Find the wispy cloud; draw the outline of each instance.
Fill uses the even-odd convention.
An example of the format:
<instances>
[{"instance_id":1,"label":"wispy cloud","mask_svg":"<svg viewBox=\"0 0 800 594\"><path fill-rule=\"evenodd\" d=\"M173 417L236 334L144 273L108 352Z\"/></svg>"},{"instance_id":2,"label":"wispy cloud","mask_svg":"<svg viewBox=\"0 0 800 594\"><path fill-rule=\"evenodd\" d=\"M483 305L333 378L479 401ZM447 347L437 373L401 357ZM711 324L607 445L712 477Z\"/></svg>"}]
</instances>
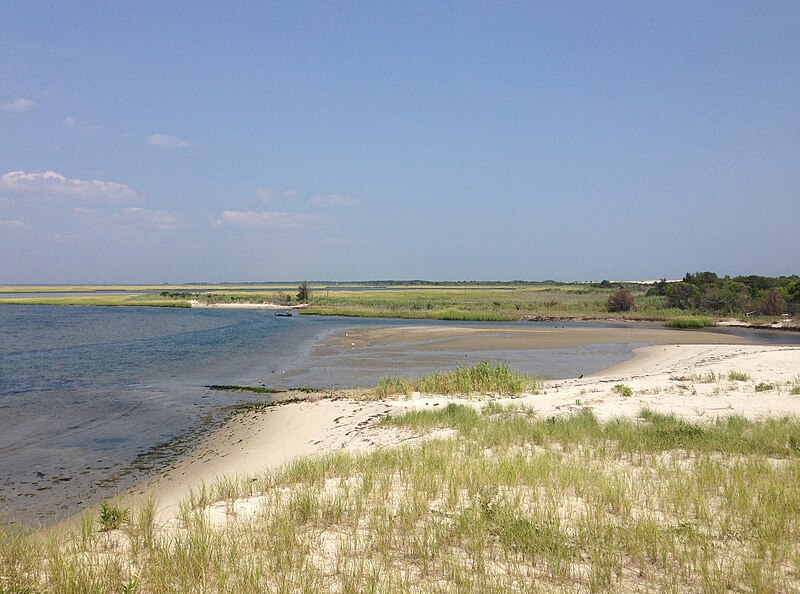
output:
<instances>
[{"instance_id":1,"label":"wispy cloud","mask_svg":"<svg viewBox=\"0 0 800 594\"><path fill-rule=\"evenodd\" d=\"M138 202L139 198L135 191L127 185L109 181L71 179L53 171L47 171L39 173L27 173L23 171L11 171L0 176L0 191L44 198L56 196L61 197L73 197L79 199L113 203L125 203Z\"/></svg>"},{"instance_id":2,"label":"wispy cloud","mask_svg":"<svg viewBox=\"0 0 800 594\"><path fill-rule=\"evenodd\" d=\"M192 145L189 142L180 138L174 136L159 134L151 134L146 138L146 142L153 145L172 148L186 148Z\"/></svg>"},{"instance_id":3,"label":"wispy cloud","mask_svg":"<svg viewBox=\"0 0 800 594\"><path fill-rule=\"evenodd\" d=\"M161 231L172 231L186 228L188 225L184 223L180 215L164 211L156 210L151 210L135 207L130 207L123 210L122 215L126 219L140 224L149 228Z\"/></svg>"},{"instance_id":4,"label":"wispy cloud","mask_svg":"<svg viewBox=\"0 0 800 594\"><path fill-rule=\"evenodd\" d=\"M70 211L86 225L107 231L117 232L135 229L147 229L159 231L174 231L184 229L188 226L179 214L156 210L151 210L138 207L131 207L115 210L78 207L73 207Z\"/></svg>"},{"instance_id":5,"label":"wispy cloud","mask_svg":"<svg viewBox=\"0 0 800 594\"><path fill-rule=\"evenodd\" d=\"M261 201L265 203L269 203L275 200L275 196L274 192L266 188L258 187L256 190L256 192Z\"/></svg>"},{"instance_id":6,"label":"wispy cloud","mask_svg":"<svg viewBox=\"0 0 800 594\"><path fill-rule=\"evenodd\" d=\"M86 121L78 119L72 116L67 116L64 121L63 125L67 128L76 130L82 134L89 136L90 135L94 135L100 132L101 128L100 126L92 124Z\"/></svg>"},{"instance_id":7,"label":"wispy cloud","mask_svg":"<svg viewBox=\"0 0 800 594\"><path fill-rule=\"evenodd\" d=\"M352 206L359 203L359 199L335 194L327 194L325 195L317 195L311 198L310 202L315 205L336 206Z\"/></svg>"},{"instance_id":8,"label":"wispy cloud","mask_svg":"<svg viewBox=\"0 0 800 594\"><path fill-rule=\"evenodd\" d=\"M0 229L7 231L11 231L22 232L30 230L30 225L29 225L23 221L14 219L0 219Z\"/></svg>"},{"instance_id":9,"label":"wispy cloud","mask_svg":"<svg viewBox=\"0 0 800 594\"><path fill-rule=\"evenodd\" d=\"M33 101L28 99L22 98L18 98L13 101L0 105L3 110L21 112L25 111L29 111L35 105Z\"/></svg>"},{"instance_id":10,"label":"wispy cloud","mask_svg":"<svg viewBox=\"0 0 800 594\"><path fill-rule=\"evenodd\" d=\"M296 229L308 226L316 222L316 217L307 213L289 212L265 212L237 211L225 210L220 217L211 219L215 225L220 226L263 227L283 229Z\"/></svg>"}]
</instances>

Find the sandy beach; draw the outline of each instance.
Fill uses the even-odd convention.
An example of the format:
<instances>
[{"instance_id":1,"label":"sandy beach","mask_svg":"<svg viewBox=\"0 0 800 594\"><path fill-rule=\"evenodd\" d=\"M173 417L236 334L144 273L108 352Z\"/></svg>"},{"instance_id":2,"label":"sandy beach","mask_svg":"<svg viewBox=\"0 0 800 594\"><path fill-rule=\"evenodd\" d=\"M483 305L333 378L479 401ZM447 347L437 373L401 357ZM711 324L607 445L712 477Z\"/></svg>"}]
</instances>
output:
<instances>
[{"instance_id":1,"label":"sandy beach","mask_svg":"<svg viewBox=\"0 0 800 594\"><path fill-rule=\"evenodd\" d=\"M587 377L550 381L540 393L511 398L486 395L480 398L446 398L434 395L413 394L410 398L374 400L364 391L344 391L326 394L310 394L307 400L238 415L172 470L143 486L137 493L155 492L159 503L160 517L165 520L175 515L179 501L194 487L211 484L223 476L247 476L275 468L304 456L326 454L341 450L358 451L395 446L419 439L402 431L377 425L376 421L384 416L415 408L438 407L454 401L481 407L489 398L501 404L511 403L531 407L539 417L569 415L588 407L599 418L634 417L644 408L675 415L695 421L711 421L722 416L741 415L750 419L800 415L800 396L790 393L800 380L800 347L715 344L672 344L646 347L637 350L635 358L617 367ZM631 388L629 396L613 390L618 384ZM731 372L748 376L746 381L730 381Z\"/></svg>"},{"instance_id":2,"label":"sandy beach","mask_svg":"<svg viewBox=\"0 0 800 594\"><path fill-rule=\"evenodd\" d=\"M302 309L308 306L307 304L285 305L273 303L204 303L197 300L189 300L189 304L193 308L235 309L252 309L279 310Z\"/></svg>"},{"instance_id":3,"label":"sandy beach","mask_svg":"<svg viewBox=\"0 0 800 594\"><path fill-rule=\"evenodd\" d=\"M368 389L306 394L301 399L238 414L174 467L97 515L83 514L65 545L47 550L72 564L67 580L89 568L108 583L143 584L146 591L227 591L366 591L369 587L388 592L797 591L800 583L796 517L798 420L800 416L800 347L735 344L668 344L638 348L633 359L594 375L549 381L513 398L484 393L454 398L422 393L380 400ZM443 414L405 415L392 423L391 416L409 411L439 411ZM735 415L739 420L714 422Z\"/></svg>"}]
</instances>

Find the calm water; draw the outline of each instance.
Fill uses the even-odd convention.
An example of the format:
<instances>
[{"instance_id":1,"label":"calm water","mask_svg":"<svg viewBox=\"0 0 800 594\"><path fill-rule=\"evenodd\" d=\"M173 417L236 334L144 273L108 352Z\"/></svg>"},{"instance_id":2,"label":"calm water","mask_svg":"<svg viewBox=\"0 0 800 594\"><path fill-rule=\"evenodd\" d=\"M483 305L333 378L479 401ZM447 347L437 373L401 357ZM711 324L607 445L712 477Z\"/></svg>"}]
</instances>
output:
<instances>
[{"instance_id":1,"label":"calm water","mask_svg":"<svg viewBox=\"0 0 800 594\"><path fill-rule=\"evenodd\" d=\"M497 356L487 353L427 353L412 350L389 357L377 347L362 353L315 354L314 348L327 334L360 326L429 325L443 322L275 316L270 311L251 310L130 308L27 306L0 306L0 520L47 521L63 516L127 488L166 465L192 443L189 437L212 424L222 406L255 396L210 391L203 386L214 384L264 385L273 388L313 386L319 388L370 385L382 376L402 372L415 375ZM502 358L525 373L562 377L599 370L625 360L636 345L587 345L579 348L503 351Z\"/></svg>"}]
</instances>

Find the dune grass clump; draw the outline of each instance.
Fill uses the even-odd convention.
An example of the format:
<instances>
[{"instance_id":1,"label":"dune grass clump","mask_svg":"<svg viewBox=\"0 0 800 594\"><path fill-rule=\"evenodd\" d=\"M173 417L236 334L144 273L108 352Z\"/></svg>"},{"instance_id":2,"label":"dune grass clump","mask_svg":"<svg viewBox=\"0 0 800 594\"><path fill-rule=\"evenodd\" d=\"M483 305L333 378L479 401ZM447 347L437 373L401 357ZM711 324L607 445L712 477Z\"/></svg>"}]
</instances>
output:
<instances>
[{"instance_id":1,"label":"dune grass clump","mask_svg":"<svg viewBox=\"0 0 800 594\"><path fill-rule=\"evenodd\" d=\"M617 384L612 387L612 392L619 394L624 397L631 397L633 393L632 389L630 387L623 384Z\"/></svg>"},{"instance_id":2,"label":"dune grass clump","mask_svg":"<svg viewBox=\"0 0 800 594\"><path fill-rule=\"evenodd\" d=\"M751 378L747 373L736 371L731 371L728 375L729 381L748 382Z\"/></svg>"},{"instance_id":3,"label":"dune grass clump","mask_svg":"<svg viewBox=\"0 0 800 594\"><path fill-rule=\"evenodd\" d=\"M676 329L691 329L713 327L717 325L716 321L710 318L704 317L696 317L678 317L670 320L665 323L665 327Z\"/></svg>"},{"instance_id":4,"label":"dune grass clump","mask_svg":"<svg viewBox=\"0 0 800 594\"><path fill-rule=\"evenodd\" d=\"M527 390L536 391L543 385L542 379L525 377L504 362L491 363L482 362L471 366L460 367L451 371L443 371L418 379L409 379L393 376L381 378L375 389L376 394L382 397L401 394L409 395L413 392L447 395L457 395L484 394L488 393L510 395L519 394Z\"/></svg>"},{"instance_id":5,"label":"dune grass clump","mask_svg":"<svg viewBox=\"0 0 800 594\"><path fill-rule=\"evenodd\" d=\"M110 531L119 529L130 520L130 510L119 505L111 503L107 500L102 500L100 505L99 516L98 520L101 527L101 531Z\"/></svg>"}]
</instances>

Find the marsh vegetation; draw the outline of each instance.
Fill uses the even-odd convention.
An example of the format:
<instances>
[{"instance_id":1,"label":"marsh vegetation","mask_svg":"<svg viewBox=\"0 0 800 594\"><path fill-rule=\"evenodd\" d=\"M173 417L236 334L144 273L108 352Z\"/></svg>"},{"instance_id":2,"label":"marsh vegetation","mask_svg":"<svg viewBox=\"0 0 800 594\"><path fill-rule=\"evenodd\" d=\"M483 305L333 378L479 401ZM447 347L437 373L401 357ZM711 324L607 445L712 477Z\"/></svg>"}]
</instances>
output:
<instances>
[{"instance_id":1,"label":"marsh vegetation","mask_svg":"<svg viewBox=\"0 0 800 594\"><path fill-rule=\"evenodd\" d=\"M341 284L302 282L298 285L279 284L207 285L164 286L156 293L134 293L138 291L152 291L154 287L94 287L98 290L126 290L133 294L118 296L88 295L83 296L0 299L0 303L107 305L147 305L188 307L191 300L208 305L251 304L307 305L304 314L381 318L429 319L460 321L493 321L609 318L654 321L677 320L672 327L703 328L724 317L741 318L756 324L767 324L800 313L800 276L774 277L759 276L721 277L712 272L696 272L676 282L630 283L604 281L596 283L530 282L481 283L477 282L434 283L419 281L382 281ZM0 292L59 291L61 287L5 287ZM91 287L64 287L76 293L90 291Z\"/></svg>"}]
</instances>

